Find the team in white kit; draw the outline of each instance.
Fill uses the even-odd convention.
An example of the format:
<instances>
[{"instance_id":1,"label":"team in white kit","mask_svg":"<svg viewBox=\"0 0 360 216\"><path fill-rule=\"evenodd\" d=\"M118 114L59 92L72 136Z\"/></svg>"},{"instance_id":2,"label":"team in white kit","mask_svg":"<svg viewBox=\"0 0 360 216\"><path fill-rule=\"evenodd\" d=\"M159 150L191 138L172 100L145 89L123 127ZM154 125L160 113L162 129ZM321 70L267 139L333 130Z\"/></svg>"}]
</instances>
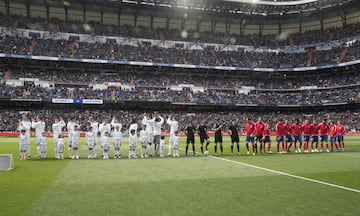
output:
<instances>
[{"instance_id":1,"label":"team in white kit","mask_svg":"<svg viewBox=\"0 0 360 216\"><path fill-rule=\"evenodd\" d=\"M149 156L155 156L164 157L165 136L161 136L161 130L165 120L161 115L155 114L154 116L144 113L141 123L141 129L138 135L138 123L135 118L131 118L128 129L129 149L128 158L137 158L137 154L136 149L139 141L141 148L141 158L146 158ZM87 159L92 159L97 157L97 147L100 140L100 154L102 158L109 159L109 152L112 143L114 153L113 158L118 159L122 157L120 152L125 131L117 118L113 117L111 123L108 123L108 119L104 119L100 125L93 117L90 117L87 123L87 130L85 133L85 141L88 151ZM45 122L41 118L41 116L37 116L29 121L28 115L23 114L17 129L20 133L19 140L20 160L26 160L31 158L30 139L31 127L35 130L36 143L37 147L37 157L47 159L47 135ZM63 134L65 126L68 133L68 154L71 159L80 159L79 151L80 139L80 122L74 117L70 118L67 123L60 117L55 117L51 127L53 135L53 146L56 159L64 159L65 144ZM166 123L170 126L169 150L167 156L179 157L179 139L178 134L179 124L175 117L168 116Z\"/></svg>"}]
</instances>

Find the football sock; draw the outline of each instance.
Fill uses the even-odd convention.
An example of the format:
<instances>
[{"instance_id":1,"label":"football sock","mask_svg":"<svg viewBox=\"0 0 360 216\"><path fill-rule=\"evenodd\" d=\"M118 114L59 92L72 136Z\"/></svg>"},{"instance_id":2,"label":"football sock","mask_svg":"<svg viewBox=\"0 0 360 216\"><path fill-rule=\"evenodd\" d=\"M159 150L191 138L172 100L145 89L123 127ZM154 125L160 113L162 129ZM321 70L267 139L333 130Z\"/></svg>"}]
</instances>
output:
<instances>
[{"instance_id":1,"label":"football sock","mask_svg":"<svg viewBox=\"0 0 360 216\"><path fill-rule=\"evenodd\" d=\"M217 143L216 145L215 143L214 148L215 153L217 153Z\"/></svg>"},{"instance_id":2,"label":"football sock","mask_svg":"<svg viewBox=\"0 0 360 216\"><path fill-rule=\"evenodd\" d=\"M223 146L221 142L220 144L220 150L222 154L223 152Z\"/></svg>"},{"instance_id":3,"label":"football sock","mask_svg":"<svg viewBox=\"0 0 360 216\"><path fill-rule=\"evenodd\" d=\"M330 148L329 147L328 143L326 143L326 149Z\"/></svg>"},{"instance_id":4,"label":"football sock","mask_svg":"<svg viewBox=\"0 0 360 216\"><path fill-rule=\"evenodd\" d=\"M211 143L209 142L208 141L205 147L206 151L208 151L208 145Z\"/></svg>"},{"instance_id":5,"label":"football sock","mask_svg":"<svg viewBox=\"0 0 360 216\"><path fill-rule=\"evenodd\" d=\"M255 152L258 153L257 144L257 143L254 144L255 150Z\"/></svg>"},{"instance_id":6,"label":"football sock","mask_svg":"<svg viewBox=\"0 0 360 216\"><path fill-rule=\"evenodd\" d=\"M285 147L285 143L282 143L282 151L284 151Z\"/></svg>"},{"instance_id":7,"label":"football sock","mask_svg":"<svg viewBox=\"0 0 360 216\"><path fill-rule=\"evenodd\" d=\"M254 154L255 150L255 144L252 144L252 151Z\"/></svg>"},{"instance_id":8,"label":"football sock","mask_svg":"<svg viewBox=\"0 0 360 216\"><path fill-rule=\"evenodd\" d=\"M188 155L188 143L186 146L186 155Z\"/></svg>"},{"instance_id":9,"label":"football sock","mask_svg":"<svg viewBox=\"0 0 360 216\"><path fill-rule=\"evenodd\" d=\"M153 153L153 145L152 147L151 143L149 143L149 151L151 156Z\"/></svg>"},{"instance_id":10,"label":"football sock","mask_svg":"<svg viewBox=\"0 0 360 216\"><path fill-rule=\"evenodd\" d=\"M203 146L203 144L202 143L200 147L202 155L204 153L203 149L204 151Z\"/></svg>"},{"instance_id":11,"label":"football sock","mask_svg":"<svg viewBox=\"0 0 360 216\"><path fill-rule=\"evenodd\" d=\"M248 152L249 150L249 145L250 144L246 143L246 148Z\"/></svg>"},{"instance_id":12,"label":"football sock","mask_svg":"<svg viewBox=\"0 0 360 216\"><path fill-rule=\"evenodd\" d=\"M164 145L160 145L160 155L163 155L164 153Z\"/></svg>"},{"instance_id":13,"label":"football sock","mask_svg":"<svg viewBox=\"0 0 360 216\"><path fill-rule=\"evenodd\" d=\"M233 153L233 144L231 144L230 148L231 146L231 153Z\"/></svg>"},{"instance_id":14,"label":"football sock","mask_svg":"<svg viewBox=\"0 0 360 216\"><path fill-rule=\"evenodd\" d=\"M38 144L37 149L38 156L41 156L40 146Z\"/></svg>"},{"instance_id":15,"label":"football sock","mask_svg":"<svg viewBox=\"0 0 360 216\"><path fill-rule=\"evenodd\" d=\"M287 148L287 152L288 151L291 149L292 143L290 143Z\"/></svg>"},{"instance_id":16,"label":"football sock","mask_svg":"<svg viewBox=\"0 0 360 216\"><path fill-rule=\"evenodd\" d=\"M193 155L194 154L195 156L195 144L192 144Z\"/></svg>"},{"instance_id":17,"label":"football sock","mask_svg":"<svg viewBox=\"0 0 360 216\"><path fill-rule=\"evenodd\" d=\"M237 145L237 151L240 152L240 146L238 142Z\"/></svg>"},{"instance_id":18,"label":"football sock","mask_svg":"<svg viewBox=\"0 0 360 216\"><path fill-rule=\"evenodd\" d=\"M315 147L316 145L316 149L318 149L318 143L316 143Z\"/></svg>"},{"instance_id":19,"label":"football sock","mask_svg":"<svg viewBox=\"0 0 360 216\"><path fill-rule=\"evenodd\" d=\"M170 155L172 152L172 147L173 149L172 143L169 142L168 150L170 151L168 151Z\"/></svg>"},{"instance_id":20,"label":"football sock","mask_svg":"<svg viewBox=\"0 0 360 216\"><path fill-rule=\"evenodd\" d=\"M269 152L271 148L271 144L269 142L268 146L268 150Z\"/></svg>"},{"instance_id":21,"label":"football sock","mask_svg":"<svg viewBox=\"0 0 360 216\"><path fill-rule=\"evenodd\" d=\"M277 143L277 152L279 152L280 144L281 143Z\"/></svg>"}]
</instances>

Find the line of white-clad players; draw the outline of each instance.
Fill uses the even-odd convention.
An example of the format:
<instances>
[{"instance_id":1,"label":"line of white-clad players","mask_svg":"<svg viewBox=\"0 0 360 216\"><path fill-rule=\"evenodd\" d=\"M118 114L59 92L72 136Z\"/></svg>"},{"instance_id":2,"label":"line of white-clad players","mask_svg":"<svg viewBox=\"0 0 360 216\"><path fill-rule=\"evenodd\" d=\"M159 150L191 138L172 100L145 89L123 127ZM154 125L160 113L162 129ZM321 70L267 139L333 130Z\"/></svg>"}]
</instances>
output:
<instances>
[{"instance_id":1,"label":"line of white-clad players","mask_svg":"<svg viewBox=\"0 0 360 216\"><path fill-rule=\"evenodd\" d=\"M112 143L114 150L114 158L121 158L121 149L123 133L122 125L116 117L113 117L110 124L106 118L100 124L91 116L87 123L87 130L85 134L85 143L88 149L88 159L96 158L99 144L101 157L105 159L109 159L109 150ZM47 156L47 134L45 131L45 123L40 116L37 116L30 121L28 115L24 114L18 124L17 130L20 131L19 140L20 160L26 160L31 158L30 137L31 127L35 130L37 149L37 157L45 159ZM141 124L141 128L139 136L139 140L141 145L141 158L148 158L147 149L149 145L149 156L157 156L164 157L164 152L165 138L161 134L161 128L165 121L161 115L157 114L153 116L144 113ZM65 144L62 132L66 126L68 135L68 150L70 159L79 159L80 129L80 122L75 118L71 118L67 123L60 117L55 117L52 126L54 151L56 159L64 159ZM167 156L179 157L179 140L178 131L179 127L178 122L174 117L169 116L166 122L170 127L170 131L169 148ZM128 158L137 158L136 151L138 140L138 124L136 119L131 119L128 130L129 148ZM100 132L100 144L98 136Z\"/></svg>"}]
</instances>

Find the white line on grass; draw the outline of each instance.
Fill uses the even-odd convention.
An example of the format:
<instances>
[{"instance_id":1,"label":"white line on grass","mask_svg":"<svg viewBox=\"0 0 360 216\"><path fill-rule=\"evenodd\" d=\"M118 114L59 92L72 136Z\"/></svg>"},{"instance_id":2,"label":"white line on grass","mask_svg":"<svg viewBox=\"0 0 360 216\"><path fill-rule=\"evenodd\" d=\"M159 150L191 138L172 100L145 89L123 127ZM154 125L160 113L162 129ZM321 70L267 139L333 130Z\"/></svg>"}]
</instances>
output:
<instances>
[{"instance_id":1,"label":"white line on grass","mask_svg":"<svg viewBox=\"0 0 360 216\"><path fill-rule=\"evenodd\" d=\"M209 155L208 157L215 159L224 161L228 162L245 166L261 170L273 173L290 177L303 180L312 182L324 185L341 189L358 193L360 193L360 190L355 189L342 186L334 184L321 181L305 177L295 175L279 171L266 168L249 164L241 162L213 156ZM185 151L185 149L180 148L180 150ZM201 154L197 152L196 152L196 154Z\"/></svg>"}]
</instances>

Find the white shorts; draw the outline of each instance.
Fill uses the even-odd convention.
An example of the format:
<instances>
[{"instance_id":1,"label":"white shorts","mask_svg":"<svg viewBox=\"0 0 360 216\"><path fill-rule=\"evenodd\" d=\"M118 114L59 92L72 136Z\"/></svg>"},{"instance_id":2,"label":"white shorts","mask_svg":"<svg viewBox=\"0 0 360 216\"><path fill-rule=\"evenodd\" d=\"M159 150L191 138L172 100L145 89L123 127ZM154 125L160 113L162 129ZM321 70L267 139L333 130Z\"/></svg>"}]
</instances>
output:
<instances>
[{"instance_id":1,"label":"white shorts","mask_svg":"<svg viewBox=\"0 0 360 216\"><path fill-rule=\"evenodd\" d=\"M72 146L73 142L72 136L70 134L68 137L68 142L69 146Z\"/></svg>"},{"instance_id":2,"label":"white shorts","mask_svg":"<svg viewBox=\"0 0 360 216\"><path fill-rule=\"evenodd\" d=\"M172 144L174 143L175 134L173 133L171 133L170 136L169 143Z\"/></svg>"},{"instance_id":3,"label":"white shorts","mask_svg":"<svg viewBox=\"0 0 360 216\"><path fill-rule=\"evenodd\" d=\"M129 142L129 147L131 147L136 148L137 144L138 143L134 143L130 144Z\"/></svg>"},{"instance_id":4,"label":"white shorts","mask_svg":"<svg viewBox=\"0 0 360 216\"><path fill-rule=\"evenodd\" d=\"M22 151L26 151L27 149L27 144L19 144L19 150Z\"/></svg>"},{"instance_id":5,"label":"white shorts","mask_svg":"<svg viewBox=\"0 0 360 216\"><path fill-rule=\"evenodd\" d=\"M57 146L57 150L59 153L63 153L64 151L64 145L59 145Z\"/></svg>"},{"instance_id":6,"label":"white shorts","mask_svg":"<svg viewBox=\"0 0 360 216\"><path fill-rule=\"evenodd\" d=\"M40 145L41 139L41 135L36 135L36 144L39 145Z\"/></svg>"},{"instance_id":7,"label":"white shorts","mask_svg":"<svg viewBox=\"0 0 360 216\"><path fill-rule=\"evenodd\" d=\"M44 144L40 145L40 152L46 152L47 150L47 145L42 145Z\"/></svg>"},{"instance_id":8,"label":"white shorts","mask_svg":"<svg viewBox=\"0 0 360 216\"><path fill-rule=\"evenodd\" d=\"M111 147L107 144L102 144L102 146L103 150L107 150L105 151L109 150L109 147Z\"/></svg>"},{"instance_id":9,"label":"white shorts","mask_svg":"<svg viewBox=\"0 0 360 216\"><path fill-rule=\"evenodd\" d=\"M120 139L118 140L114 140L113 142L114 148L120 148L121 146L121 140Z\"/></svg>"},{"instance_id":10,"label":"white shorts","mask_svg":"<svg viewBox=\"0 0 360 216\"><path fill-rule=\"evenodd\" d=\"M72 148L78 148L79 146L79 142L73 142L72 144Z\"/></svg>"},{"instance_id":11,"label":"white shorts","mask_svg":"<svg viewBox=\"0 0 360 216\"><path fill-rule=\"evenodd\" d=\"M88 149L94 149L95 145L95 143L91 143L91 144L88 143L87 145Z\"/></svg>"},{"instance_id":12,"label":"white shorts","mask_svg":"<svg viewBox=\"0 0 360 216\"><path fill-rule=\"evenodd\" d=\"M150 132L148 134L148 143L152 143L153 141L153 134L154 133Z\"/></svg>"}]
</instances>

